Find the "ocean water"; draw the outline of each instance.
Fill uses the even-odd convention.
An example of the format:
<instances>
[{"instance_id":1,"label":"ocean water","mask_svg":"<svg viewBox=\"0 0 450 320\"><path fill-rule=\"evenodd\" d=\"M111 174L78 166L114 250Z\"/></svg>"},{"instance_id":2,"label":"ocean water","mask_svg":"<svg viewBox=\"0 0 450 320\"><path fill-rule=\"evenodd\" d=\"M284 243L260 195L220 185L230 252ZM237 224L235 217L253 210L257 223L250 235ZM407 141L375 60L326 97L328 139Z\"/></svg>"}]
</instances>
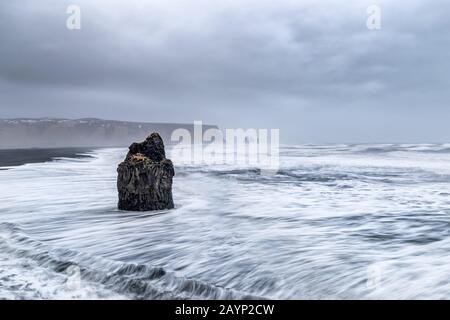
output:
<instances>
[{"instance_id":1,"label":"ocean water","mask_svg":"<svg viewBox=\"0 0 450 320\"><path fill-rule=\"evenodd\" d=\"M87 152L88 157L58 158L50 162L28 164L0 171L0 298L13 299L287 299L407 299L450 298L450 145L388 145L283 146L281 150L281 168L276 175L261 175L257 168L233 165L177 165L173 191L176 208L169 211L138 213L117 211L116 167L126 154L127 149L100 149Z\"/></svg>"}]
</instances>

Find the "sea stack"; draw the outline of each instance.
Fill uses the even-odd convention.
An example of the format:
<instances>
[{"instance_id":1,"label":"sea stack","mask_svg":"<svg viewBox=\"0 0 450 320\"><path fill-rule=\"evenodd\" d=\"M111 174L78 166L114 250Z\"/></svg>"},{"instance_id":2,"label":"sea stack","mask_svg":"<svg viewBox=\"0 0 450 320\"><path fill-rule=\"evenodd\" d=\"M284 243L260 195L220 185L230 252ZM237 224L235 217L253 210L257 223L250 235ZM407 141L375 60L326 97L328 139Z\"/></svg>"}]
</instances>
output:
<instances>
[{"instance_id":1,"label":"sea stack","mask_svg":"<svg viewBox=\"0 0 450 320\"><path fill-rule=\"evenodd\" d=\"M119 196L118 208L121 210L132 211L144 211L170 209L174 208L172 193L172 179L175 173L172 161L165 158L165 150L163 141L158 133L152 133L143 143L134 143L129 147L129 151L124 161L120 163L117 170L118 174L117 185Z\"/></svg>"}]
</instances>

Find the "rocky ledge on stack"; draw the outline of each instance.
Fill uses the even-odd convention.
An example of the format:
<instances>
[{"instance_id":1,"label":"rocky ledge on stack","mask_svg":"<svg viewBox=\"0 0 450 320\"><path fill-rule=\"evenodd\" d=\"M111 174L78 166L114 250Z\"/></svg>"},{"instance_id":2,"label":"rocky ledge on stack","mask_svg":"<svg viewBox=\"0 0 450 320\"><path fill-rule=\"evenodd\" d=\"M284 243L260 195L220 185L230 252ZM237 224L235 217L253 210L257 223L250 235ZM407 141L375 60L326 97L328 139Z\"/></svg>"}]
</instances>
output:
<instances>
[{"instance_id":1,"label":"rocky ledge on stack","mask_svg":"<svg viewBox=\"0 0 450 320\"><path fill-rule=\"evenodd\" d=\"M152 133L143 143L134 143L129 147L129 151L124 161L120 163L117 170L118 174L117 185L119 196L118 208L121 210L132 211L144 211L170 209L174 208L172 193L172 179L175 173L171 160L166 159L163 140L158 133Z\"/></svg>"}]
</instances>

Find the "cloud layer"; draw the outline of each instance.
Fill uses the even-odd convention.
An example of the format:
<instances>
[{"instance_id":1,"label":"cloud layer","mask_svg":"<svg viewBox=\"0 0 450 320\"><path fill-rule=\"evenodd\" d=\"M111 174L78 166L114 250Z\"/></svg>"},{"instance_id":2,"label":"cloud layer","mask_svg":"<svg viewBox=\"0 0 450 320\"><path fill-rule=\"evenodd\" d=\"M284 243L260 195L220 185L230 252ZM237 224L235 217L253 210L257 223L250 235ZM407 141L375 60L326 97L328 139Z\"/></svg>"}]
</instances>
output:
<instances>
[{"instance_id":1,"label":"cloud layer","mask_svg":"<svg viewBox=\"0 0 450 320\"><path fill-rule=\"evenodd\" d=\"M367 7L375 1L302 1L210 0L94 1L15 0L1 2L0 10L0 117L93 117L145 121L190 122L197 119L227 127L250 127L279 128L284 142L419 142L450 141L450 131L446 122L450 117L449 101L450 63L448 57L450 46L450 5L444 0L430 2L420 0L378 1L382 15L381 31L371 31L366 28ZM69 4L79 4L82 15L82 30L73 31L66 29L66 9Z\"/></svg>"}]
</instances>

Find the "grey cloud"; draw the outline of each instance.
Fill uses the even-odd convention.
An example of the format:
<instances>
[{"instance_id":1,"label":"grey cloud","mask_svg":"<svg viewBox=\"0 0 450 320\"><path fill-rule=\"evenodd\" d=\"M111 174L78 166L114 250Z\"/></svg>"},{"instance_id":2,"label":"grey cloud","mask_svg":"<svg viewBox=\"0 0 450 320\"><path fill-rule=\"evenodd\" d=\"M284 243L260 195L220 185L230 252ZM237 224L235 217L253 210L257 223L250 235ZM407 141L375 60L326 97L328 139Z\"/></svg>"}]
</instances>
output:
<instances>
[{"instance_id":1,"label":"grey cloud","mask_svg":"<svg viewBox=\"0 0 450 320\"><path fill-rule=\"evenodd\" d=\"M57 1L34 1L18 0L0 4L0 117L39 116L97 117L134 120L190 122L197 118L226 127L278 127L285 142L449 141L450 133L441 119L450 118L447 106L450 63L446 55L450 47L448 33L450 8L446 1L379 1L382 11L382 30L374 32L365 28L366 8L374 1L351 1L339 4L334 1L280 1L273 5L268 1L132 1ZM69 32L65 27L65 8L72 3L78 3L82 10L82 30Z\"/></svg>"}]
</instances>

